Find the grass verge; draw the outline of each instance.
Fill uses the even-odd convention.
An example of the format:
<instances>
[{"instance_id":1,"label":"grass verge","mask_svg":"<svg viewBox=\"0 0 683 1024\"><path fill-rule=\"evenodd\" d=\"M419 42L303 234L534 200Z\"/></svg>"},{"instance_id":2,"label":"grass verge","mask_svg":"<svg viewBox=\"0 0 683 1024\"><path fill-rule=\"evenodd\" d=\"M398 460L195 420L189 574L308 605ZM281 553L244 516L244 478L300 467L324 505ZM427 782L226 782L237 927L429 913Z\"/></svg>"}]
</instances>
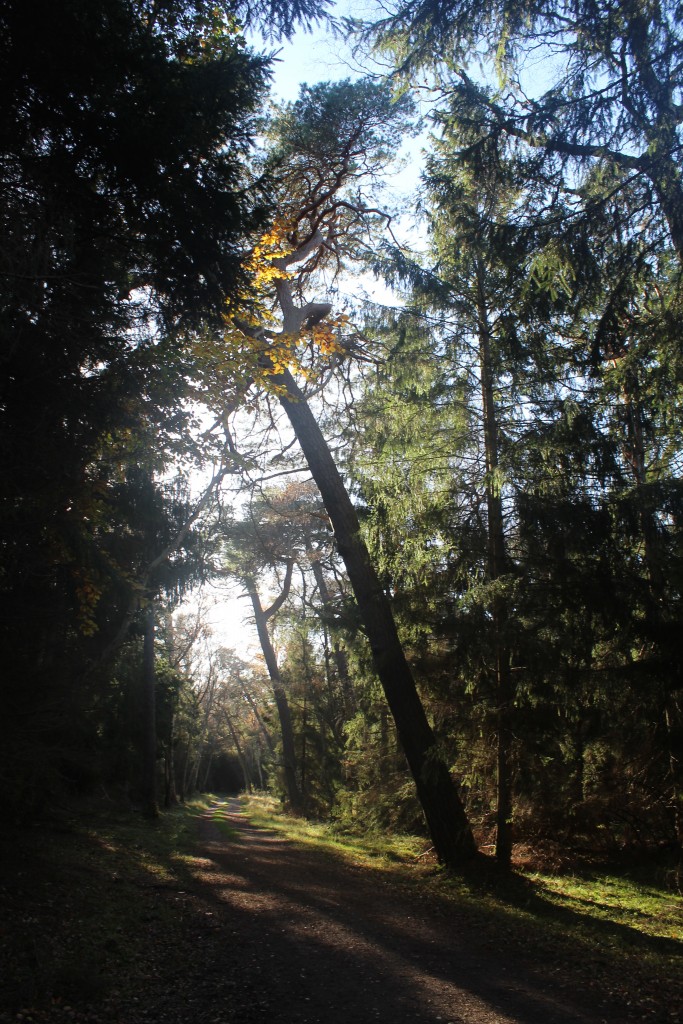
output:
<instances>
[{"instance_id":1,"label":"grass verge","mask_svg":"<svg viewBox=\"0 0 683 1024\"><path fill-rule=\"evenodd\" d=\"M384 833L356 835L343 831L331 824L286 815L277 800L267 795L251 795L241 799L242 808L250 821L256 826L275 830L302 846L313 846L322 854L339 856L357 866L380 870L386 869L395 873L407 868L407 875L412 874L415 868L420 868L420 862L425 851L425 841L415 836ZM418 877L433 873L433 864L427 870L419 869Z\"/></svg>"},{"instance_id":2,"label":"grass verge","mask_svg":"<svg viewBox=\"0 0 683 1024\"><path fill-rule=\"evenodd\" d=\"M294 842L377 873L378 879L436 905L436 911L474 923L486 946L493 950L512 950L528 964L536 964L568 988L591 989L632 1009L637 1019L683 1023L683 902L675 887L675 873L662 863L641 867L638 874L593 869L573 874L554 875L526 872L504 877L493 872L474 878L455 878L440 870L425 854L425 842L416 838L383 835L355 837L339 833L333 827L286 816L269 797L250 797L243 807L253 824L274 829Z\"/></svg>"},{"instance_id":3,"label":"grass verge","mask_svg":"<svg viewBox=\"0 0 683 1024\"><path fill-rule=\"evenodd\" d=\"M0 842L0 869L3 879L0 898L0 1020L15 1020L7 1014L22 1012L24 1021L37 1020L40 1008L63 1008L125 998L161 969L174 954L172 946L176 927L177 903L189 882L192 856L196 843L198 817L207 811L207 801L195 801L151 821L100 806L79 807L74 812L31 829L5 833Z\"/></svg>"}]
</instances>

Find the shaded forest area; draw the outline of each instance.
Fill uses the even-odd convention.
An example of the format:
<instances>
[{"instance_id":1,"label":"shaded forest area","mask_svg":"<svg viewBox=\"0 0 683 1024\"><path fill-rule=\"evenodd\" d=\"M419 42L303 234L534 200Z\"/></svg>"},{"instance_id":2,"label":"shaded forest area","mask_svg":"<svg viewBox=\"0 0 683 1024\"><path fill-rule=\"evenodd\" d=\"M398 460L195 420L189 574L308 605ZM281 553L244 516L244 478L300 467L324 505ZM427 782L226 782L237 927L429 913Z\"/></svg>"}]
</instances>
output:
<instances>
[{"instance_id":1,"label":"shaded forest area","mask_svg":"<svg viewBox=\"0 0 683 1024\"><path fill-rule=\"evenodd\" d=\"M502 867L542 856L550 863L663 851L679 858L683 832L681 348L683 29L678 5L637 0L490 3L484 13L468 0L411 0L383 8L374 22L335 21L369 76L302 87L298 101L267 107L270 58L247 45L245 30L261 30L273 44L335 15L317 0L210 3L197 0L66 0L58 6L6 0L0 7L2 158L0 449L2 461L0 601L4 656L0 754L3 813L22 821L79 794L126 801L150 816L199 789L270 789L293 811L353 830L406 830L428 835L438 859L454 869L489 851ZM263 657L252 661L212 639L202 611L182 601L229 581L249 602ZM390 182L402 141L419 133L426 152L420 184L406 202L417 219L411 233ZM361 301L358 274L391 290L392 302Z\"/></svg>"}]
</instances>

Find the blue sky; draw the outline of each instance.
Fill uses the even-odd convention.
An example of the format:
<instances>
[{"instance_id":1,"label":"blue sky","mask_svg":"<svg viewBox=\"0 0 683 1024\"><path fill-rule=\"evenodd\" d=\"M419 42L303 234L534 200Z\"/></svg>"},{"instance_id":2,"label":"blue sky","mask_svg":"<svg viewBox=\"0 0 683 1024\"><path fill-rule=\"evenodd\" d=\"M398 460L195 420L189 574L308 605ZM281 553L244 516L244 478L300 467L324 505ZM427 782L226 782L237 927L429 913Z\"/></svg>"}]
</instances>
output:
<instances>
[{"instance_id":1,"label":"blue sky","mask_svg":"<svg viewBox=\"0 0 683 1024\"><path fill-rule=\"evenodd\" d=\"M255 44L257 49L263 49L267 52L278 52L278 59L274 69L273 84L273 97L278 100L293 100L297 98L300 84L312 84L319 81L343 79L354 76L353 63L349 49L342 38L336 37L328 30L319 27L312 33L298 31L291 42L284 42L277 44ZM334 16L357 16L368 15L377 6L373 3L362 0L341 0L333 6Z\"/></svg>"}]
</instances>

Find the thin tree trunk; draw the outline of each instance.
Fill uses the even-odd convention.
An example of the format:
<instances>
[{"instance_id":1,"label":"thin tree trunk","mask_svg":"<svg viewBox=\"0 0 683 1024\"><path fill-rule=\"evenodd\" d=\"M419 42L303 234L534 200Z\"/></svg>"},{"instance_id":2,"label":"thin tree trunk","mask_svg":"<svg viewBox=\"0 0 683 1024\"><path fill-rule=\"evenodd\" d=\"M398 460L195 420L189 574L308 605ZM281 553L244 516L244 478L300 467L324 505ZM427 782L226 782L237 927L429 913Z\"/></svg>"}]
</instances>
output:
<instances>
[{"instance_id":1,"label":"thin tree trunk","mask_svg":"<svg viewBox=\"0 0 683 1024\"><path fill-rule=\"evenodd\" d=\"M673 820L675 836L679 847L683 848L683 758L682 754L683 746L683 733L681 709L674 697L670 696L664 712L668 745L669 767L671 782L671 797L673 812Z\"/></svg>"},{"instance_id":2,"label":"thin tree trunk","mask_svg":"<svg viewBox=\"0 0 683 1024\"><path fill-rule=\"evenodd\" d=\"M275 754L275 746L271 735L264 721L257 704L241 680L238 681L243 695L247 701L255 717L260 730L265 740L271 755Z\"/></svg>"},{"instance_id":3,"label":"thin tree trunk","mask_svg":"<svg viewBox=\"0 0 683 1024\"><path fill-rule=\"evenodd\" d=\"M494 380L491 345L491 332L485 295L483 267L477 263L477 294L480 372L483 414L486 480L488 571L490 580L495 583L505 572L507 557L505 539L502 500L498 475L499 466L498 427L494 395ZM505 638L507 619L506 602L502 596L494 592L492 605L495 669L497 752L496 860L503 868L509 868L512 854L512 795L510 757L513 736L512 717L515 696L510 663L510 650Z\"/></svg>"},{"instance_id":4,"label":"thin tree trunk","mask_svg":"<svg viewBox=\"0 0 683 1024\"><path fill-rule=\"evenodd\" d=\"M257 751L254 757L259 783L259 789L264 792L265 786L262 765L262 751L260 742L258 742Z\"/></svg>"},{"instance_id":5,"label":"thin tree trunk","mask_svg":"<svg viewBox=\"0 0 683 1024\"><path fill-rule=\"evenodd\" d=\"M229 713L223 709L223 715L235 745L238 761L242 770L246 792L251 792L252 787L250 774L247 762L243 752L239 737Z\"/></svg>"},{"instance_id":6,"label":"thin tree trunk","mask_svg":"<svg viewBox=\"0 0 683 1024\"><path fill-rule=\"evenodd\" d=\"M190 793L204 791L205 783L200 784L199 777L202 759L206 748L208 751L207 740L209 729L209 721L213 704L216 682L216 677L213 667L211 667L205 689L202 697L204 704L204 710L200 734L197 740L196 756L193 763L187 790ZM208 759L208 766L205 773L207 779L213 754L209 750Z\"/></svg>"},{"instance_id":7,"label":"thin tree trunk","mask_svg":"<svg viewBox=\"0 0 683 1024\"><path fill-rule=\"evenodd\" d=\"M199 743L197 746L194 757L191 763L191 769L189 773L186 793L193 794L198 791L198 781L199 771L203 754L203 744Z\"/></svg>"},{"instance_id":8,"label":"thin tree trunk","mask_svg":"<svg viewBox=\"0 0 683 1024\"><path fill-rule=\"evenodd\" d=\"M257 631L270 679L280 722L283 751L285 784L288 802L291 810L296 813L301 813L302 801L296 775L296 757L291 712L277 662L277 658L270 639L267 624L268 613L263 610L259 596L252 581L247 581L247 587L252 603Z\"/></svg>"},{"instance_id":9,"label":"thin tree trunk","mask_svg":"<svg viewBox=\"0 0 683 1024\"><path fill-rule=\"evenodd\" d=\"M306 775L307 771L307 709L305 697L304 698L302 717L302 744L301 757L300 784L302 799L302 806L304 813L306 813L307 803L307 795L306 791L307 783L307 779Z\"/></svg>"},{"instance_id":10,"label":"thin tree trunk","mask_svg":"<svg viewBox=\"0 0 683 1024\"><path fill-rule=\"evenodd\" d=\"M280 400L297 437L319 490L334 530L338 549L346 567L372 651L374 663L396 725L399 737L411 770L437 855L442 862L455 869L476 854L476 847L463 804L447 768L439 754L434 734L429 724L401 645L388 599L380 583L361 535L357 515L319 426L290 372L274 375L274 383L283 389Z\"/></svg>"},{"instance_id":11,"label":"thin tree trunk","mask_svg":"<svg viewBox=\"0 0 683 1024\"><path fill-rule=\"evenodd\" d=\"M181 798L184 802L188 794L192 794L192 781L195 759L194 742L188 737L183 769L181 785Z\"/></svg>"},{"instance_id":12,"label":"thin tree trunk","mask_svg":"<svg viewBox=\"0 0 683 1024\"><path fill-rule=\"evenodd\" d=\"M146 817L155 818L159 816L156 779L157 755L156 714L156 693L154 637L155 629L155 609L154 602L151 598L145 613L145 626L143 650L143 708L142 799L143 813Z\"/></svg>"},{"instance_id":13,"label":"thin tree trunk","mask_svg":"<svg viewBox=\"0 0 683 1024\"><path fill-rule=\"evenodd\" d=\"M176 785L176 775L174 741L174 735L175 715L171 712L171 719L168 740L165 745L164 756L165 796L165 807L170 807L178 804L178 795Z\"/></svg>"},{"instance_id":14,"label":"thin tree trunk","mask_svg":"<svg viewBox=\"0 0 683 1024\"><path fill-rule=\"evenodd\" d=\"M349 718L353 717L357 709L356 701L353 686L348 670L348 662L345 651L341 649L333 634L332 639L333 644L332 651L343 696L346 715ZM307 550L314 578L317 584L323 609L328 610L332 603L322 567L312 548L308 547Z\"/></svg>"},{"instance_id":15,"label":"thin tree trunk","mask_svg":"<svg viewBox=\"0 0 683 1024\"><path fill-rule=\"evenodd\" d=\"M207 757L206 766L202 778L201 783L198 782L198 792L206 792L214 754L214 750L209 746L207 749Z\"/></svg>"}]
</instances>

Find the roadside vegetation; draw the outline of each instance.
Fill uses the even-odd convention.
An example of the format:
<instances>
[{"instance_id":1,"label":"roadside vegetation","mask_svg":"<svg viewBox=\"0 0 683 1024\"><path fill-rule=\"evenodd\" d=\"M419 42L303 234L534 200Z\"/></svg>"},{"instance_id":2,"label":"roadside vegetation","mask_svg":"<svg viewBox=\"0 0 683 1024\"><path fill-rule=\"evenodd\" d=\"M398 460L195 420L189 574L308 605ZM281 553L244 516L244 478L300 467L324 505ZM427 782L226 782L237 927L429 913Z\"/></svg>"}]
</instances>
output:
<instances>
[{"instance_id":1,"label":"roadside vegetation","mask_svg":"<svg viewBox=\"0 0 683 1024\"><path fill-rule=\"evenodd\" d=\"M207 964L192 965L202 955L201 936L218 927L191 896L202 888L198 873L206 868L206 854L199 848L198 825L201 815L210 817L224 842L239 842L224 799L206 797L181 805L151 823L124 810L90 804L72 813L62 812L40 826L19 829L3 838L0 855L4 883L1 893L0 973L3 978L0 1021L112 1020L125 1008L149 999L150 986L166 987L171 979L200 977ZM642 1010L642 1019L674 1021L683 996L683 909L676 873L665 861L618 872L596 866L555 875L525 868L507 877L495 871L457 879L439 867L423 838L397 834L351 835L332 826L284 815L273 798L261 795L242 799L242 806L251 825L271 829L331 862L350 864L375 878L378 900L419 900L422 914L446 915L476 929L491 954L511 949L566 986L598 987L608 996Z\"/></svg>"},{"instance_id":2,"label":"roadside vegetation","mask_svg":"<svg viewBox=\"0 0 683 1024\"><path fill-rule=\"evenodd\" d=\"M493 948L513 947L549 973L564 977L566 985L597 986L613 997L642 1008L644 1019L683 1020L683 910L680 871L669 857L617 868L606 865L578 865L557 873L525 866L508 875L492 870L457 877L439 868L426 840L413 836L379 832L356 837L325 823L316 823L284 814L275 800L266 796L251 796L242 805L252 824L277 830L291 841L334 858L339 858L376 874L378 884L407 890L439 912L475 921ZM382 898L391 898L388 891L381 888Z\"/></svg>"},{"instance_id":3,"label":"roadside vegetation","mask_svg":"<svg viewBox=\"0 0 683 1024\"><path fill-rule=\"evenodd\" d=\"M74 1019L96 1005L103 1016L120 1001L134 1000L151 977L182 963L187 950L177 941L185 927L179 901L189 881L191 858L196 846L198 816L207 809L204 800L195 800L150 822L128 811L95 804L74 808L75 813L62 812L38 824L4 832L0 846L0 861L3 883L0 893L0 977L0 1020Z\"/></svg>"}]
</instances>

